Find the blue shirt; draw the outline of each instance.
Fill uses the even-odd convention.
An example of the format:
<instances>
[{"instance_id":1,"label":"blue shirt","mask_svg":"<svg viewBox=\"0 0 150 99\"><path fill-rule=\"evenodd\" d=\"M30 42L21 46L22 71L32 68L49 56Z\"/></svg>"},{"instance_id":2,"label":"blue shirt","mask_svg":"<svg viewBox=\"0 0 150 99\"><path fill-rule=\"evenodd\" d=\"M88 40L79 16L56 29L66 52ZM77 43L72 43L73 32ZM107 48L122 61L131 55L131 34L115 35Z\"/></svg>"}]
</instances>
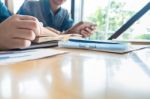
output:
<instances>
[{"instance_id":1,"label":"blue shirt","mask_svg":"<svg viewBox=\"0 0 150 99\"><path fill-rule=\"evenodd\" d=\"M1 1L1 0L0 1L0 23L6 19L10 16L11 16L11 14L7 8Z\"/></svg>"},{"instance_id":2,"label":"blue shirt","mask_svg":"<svg viewBox=\"0 0 150 99\"><path fill-rule=\"evenodd\" d=\"M26 0L18 12L20 14L26 15L30 15L36 17L39 21L43 22L44 27L45 26L48 26L56 29L60 31L64 31L70 28L70 26L71 28L73 24L73 20L71 19L67 10L62 8L58 9L58 10L54 16L54 14L51 9L50 3L49 0L42 0L36 1L36 0L34 1Z\"/></svg>"}]
</instances>

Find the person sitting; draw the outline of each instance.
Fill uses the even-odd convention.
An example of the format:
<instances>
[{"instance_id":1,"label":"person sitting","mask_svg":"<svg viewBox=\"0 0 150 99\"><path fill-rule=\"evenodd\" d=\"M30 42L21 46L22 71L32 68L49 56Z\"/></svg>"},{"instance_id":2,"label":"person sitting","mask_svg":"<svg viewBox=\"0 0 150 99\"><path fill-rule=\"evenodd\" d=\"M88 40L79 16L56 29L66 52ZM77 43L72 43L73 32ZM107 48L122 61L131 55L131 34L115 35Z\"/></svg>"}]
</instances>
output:
<instances>
[{"instance_id":1,"label":"person sitting","mask_svg":"<svg viewBox=\"0 0 150 99\"><path fill-rule=\"evenodd\" d=\"M30 15L36 17L39 21L43 23L44 27L50 27L60 31L67 34L70 33L76 33L80 34L84 37L89 37L95 29L96 25L88 22L80 22L73 26L73 20L71 19L67 10L61 7L61 5L67 0L25 0L25 1L19 10L18 13L24 15Z\"/></svg>"}]
</instances>

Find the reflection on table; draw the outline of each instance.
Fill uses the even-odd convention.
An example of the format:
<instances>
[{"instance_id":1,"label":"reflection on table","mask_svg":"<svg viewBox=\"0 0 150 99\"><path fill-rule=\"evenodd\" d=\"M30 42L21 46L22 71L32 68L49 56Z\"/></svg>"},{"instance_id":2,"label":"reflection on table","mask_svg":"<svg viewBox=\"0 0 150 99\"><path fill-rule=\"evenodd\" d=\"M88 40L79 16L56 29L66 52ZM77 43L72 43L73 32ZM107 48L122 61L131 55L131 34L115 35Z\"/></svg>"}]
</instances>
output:
<instances>
[{"instance_id":1,"label":"reflection on table","mask_svg":"<svg viewBox=\"0 0 150 99\"><path fill-rule=\"evenodd\" d=\"M150 60L149 55L150 57L150 50L143 50L126 54L117 54L100 52L83 50L63 49L61 50L66 50L71 53L56 56L37 60L31 61L22 62L14 64L11 64L0 66L0 99L150 99L150 66L149 64Z\"/></svg>"}]
</instances>

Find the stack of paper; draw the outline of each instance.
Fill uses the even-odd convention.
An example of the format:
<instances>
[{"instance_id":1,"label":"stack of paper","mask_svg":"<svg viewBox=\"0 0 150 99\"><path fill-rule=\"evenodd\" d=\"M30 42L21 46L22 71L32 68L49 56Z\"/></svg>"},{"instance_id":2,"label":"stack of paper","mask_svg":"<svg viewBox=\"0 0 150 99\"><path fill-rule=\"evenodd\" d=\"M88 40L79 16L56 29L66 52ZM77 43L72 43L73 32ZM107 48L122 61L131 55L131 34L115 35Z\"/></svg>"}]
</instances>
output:
<instances>
[{"instance_id":1,"label":"stack of paper","mask_svg":"<svg viewBox=\"0 0 150 99\"><path fill-rule=\"evenodd\" d=\"M51 49L36 49L32 50L28 50L16 51L0 51L0 65L2 64L6 64L11 63L23 61L32 60L42 58L56 55L66 53L66 51L55 50Z\"/></svg>"}]
</instances>

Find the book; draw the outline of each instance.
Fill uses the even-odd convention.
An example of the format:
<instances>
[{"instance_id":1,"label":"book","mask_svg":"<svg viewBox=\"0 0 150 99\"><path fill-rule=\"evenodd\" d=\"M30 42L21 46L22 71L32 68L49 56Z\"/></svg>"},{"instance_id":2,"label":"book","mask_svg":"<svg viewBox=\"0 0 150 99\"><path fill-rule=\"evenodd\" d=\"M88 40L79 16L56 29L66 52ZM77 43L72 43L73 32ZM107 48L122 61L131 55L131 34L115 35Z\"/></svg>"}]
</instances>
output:
<instances>
[{"instance_id":1,"label":"book","mask_svg":"<svg viewBox=\"0 0 150 99\"><path fill-rule=\"evenodd\" d=\"M71 34L64 34L59 31L49 27L45 28L43 28L43 33L36 37L34 41L32 42L31 46L27 47L28 48L24 48L14 49L17 50L21 50L32 49L41 48L54 47L58 46L58 41L62 40L66 40L72 38L80 38L81 40L82 36L78 34L73 34L75 33Z\"/></svg>"},{"instance_id":2,"label":"book","mask_svg":"<svg viewBox=\"0 0 150 99\"><path fill-rule=\"evenodd\" d=\"M55 41L66 40L72 38L82 38L80 35L76 34L61 34L63 35L54 36L56 37L48 36L38 37L33 41L36 43L41 43L49 41Z\"/></svg>"},{"instance_id":3,"label":"book","mask_svg":"<svg viewBox=\"0 0 150 99\"><path fill-rule=\"evenodd\" d=\"M81 35L72 33L73 34L64 34L59 31L49 27L47 28L48 29L44 28L44 32L41 34L39 35L41 36L36 37L36 39L32 42L37 43L41 43L49 41L57 41L62 40L66 39L64 40L71 38L82 38L82 36Z\"/></svg>"},{"instance_id":4,"label":"book","mask_svg":"<svg viewBox=\"0 0 150 99\"><path fill-rule=\"evenodd\" d=\"M49 41L54 41L55 39L55 41L60 39L60 34L62 34L58 31L52 28L48 27L42 29L42 34L41 34L38 36L37 36L33 42L34 44L37 43L41 43Z\"/></svg>"}]
</instances>

